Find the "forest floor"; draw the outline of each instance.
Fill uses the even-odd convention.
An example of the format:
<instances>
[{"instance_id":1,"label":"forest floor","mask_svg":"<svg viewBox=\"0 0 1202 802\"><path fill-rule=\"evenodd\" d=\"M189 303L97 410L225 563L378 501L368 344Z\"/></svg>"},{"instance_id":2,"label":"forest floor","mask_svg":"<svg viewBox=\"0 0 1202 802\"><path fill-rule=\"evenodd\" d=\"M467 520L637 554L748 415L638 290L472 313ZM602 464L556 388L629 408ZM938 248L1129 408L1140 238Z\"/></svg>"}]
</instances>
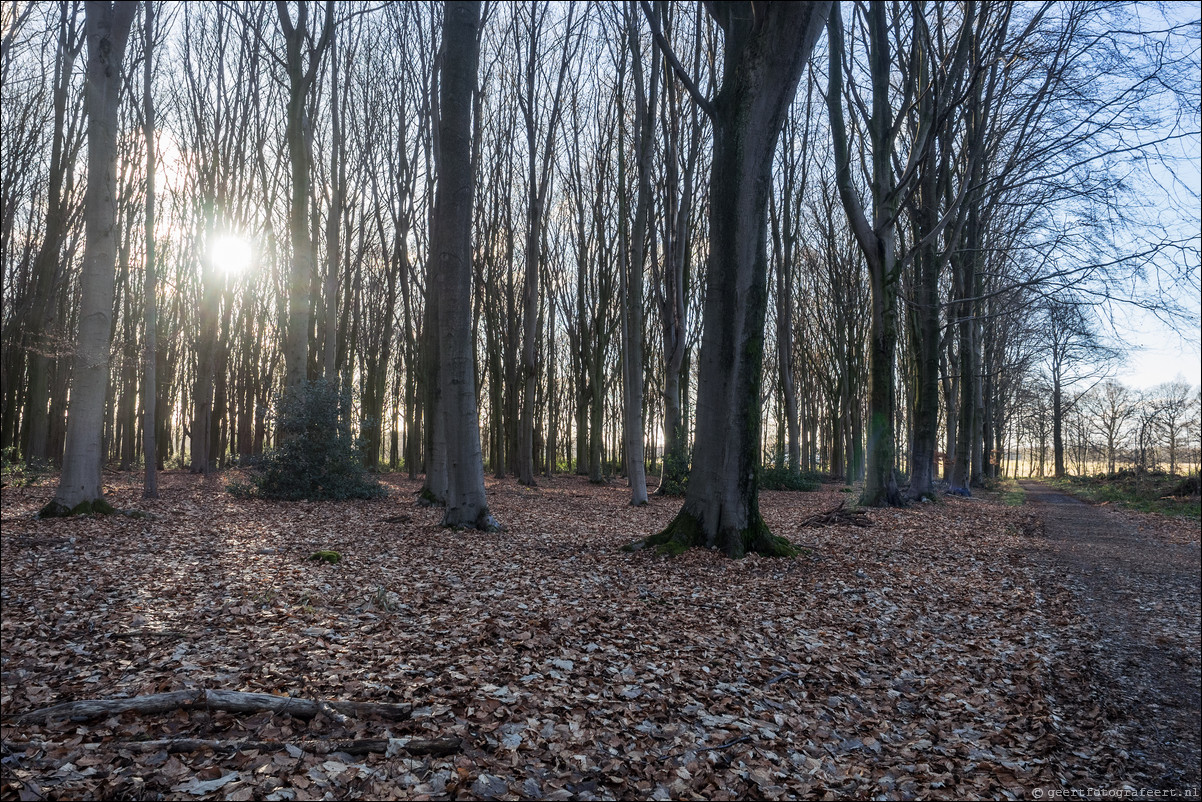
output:
<instances>
[{"instance_id":1,"label":"forest floor","mask_svg":"<svg viewBox=\"0 0 1202 802\"><path fill-rule=\"evenodd\" d=\"M135 475L109 474L113 504L153 514L43 521L33 518L54 486L5 487L0 495L3 621L0 630L0 796L6 799L607 799L856 797L889 798L1049 798L1052 791L1157 787L1181 790L1190 777L1172 771L1197 752L1146 752L1145 702L1125 695L1096 619L1113 611L1082 600L1094 581L1069 577L1090 552L1073 553L1044 502L1013 508L991 499L959 499L867 513L873 525L802 528L799 522L850 497L835 485L810 493L764 492L760 507L770 528L807 549L796 560L728 559L706 551L668 558L618 548L667 525L681 501L655 498L649 507L630 508L626 488L563 475L532 489L489 479L490 506L508 531L485 534L441 530L438 511L414 506L418 482L387 475L392 497L373 501L290 504L238 499L224 492L225 479L166 473L160 500L143 502ZM286 715L190 709L80 721L17 722L22 713L65 701L130 697L190 688L413 705L405 721L320 714L308 722ZM1194 696L1172 702L1197 714L1197 522L1122 512L1132 533L1110 544L1154 562L1161 550L1194 554L1193 599L1184 582L1141 584L1119 603L1155 609L1154 643L1194 676ZM441 757L407 753L405 737L461 738L459 752ZM321 747L346 739L391 739L388 753L352 754ZM1164 716L1161 746L1184 743L1188 717ZM336 566L308 560L318 549L341 552ZM1158 656L1141 651L1133 657L1144 666Z\"/></svg>"}]
</instances>

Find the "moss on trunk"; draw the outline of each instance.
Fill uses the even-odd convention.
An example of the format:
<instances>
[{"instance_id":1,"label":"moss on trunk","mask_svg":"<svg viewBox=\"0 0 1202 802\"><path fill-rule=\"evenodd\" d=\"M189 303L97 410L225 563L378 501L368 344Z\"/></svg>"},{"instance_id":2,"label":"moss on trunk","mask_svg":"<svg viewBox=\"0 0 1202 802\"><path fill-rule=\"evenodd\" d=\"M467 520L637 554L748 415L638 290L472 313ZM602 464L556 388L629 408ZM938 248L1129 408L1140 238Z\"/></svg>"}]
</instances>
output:
<instances>
[{"instance_id":1,"label":"moss on trunk","mask_svg":"<svg viewBox=\"0 0 1202 802\"><path fill-rule=\"evenodd\" d=\"M42 508L38 514L38 518L48 518L69 517L77 515L111 515L117 511L103 498L82 501L73 507L68 507L57 500L53 500Z\"/></svg>"},{"instance_id":2,"label":"moss on trunk","mask_svg":"<svg viewBox=\"0 0 1202 802\"><path fill-rule=\"evenodd\" d=\"M759 513L757 508L753 507L751 524L743 530L729 529L709 535L702 521L684 508L662 532L623 546L623 551L638 551L645 548L653 548L657 554L676 556L696 547L719 548L729 557L739 559L751 553L772 557L794 557L800 552L784 537L772 535Z\"/></svg>"},{"instance_id":3,"label":"moss on trunk","mask_svg":"<svg viewBox=\"0 0 1202 802\"><path fill-rule=\"evenodd\" d=\"M424 486L417 495L417 505L422 506L446 507L445 501L441 500L428 486Z\"/></svg>"}]
</instances>

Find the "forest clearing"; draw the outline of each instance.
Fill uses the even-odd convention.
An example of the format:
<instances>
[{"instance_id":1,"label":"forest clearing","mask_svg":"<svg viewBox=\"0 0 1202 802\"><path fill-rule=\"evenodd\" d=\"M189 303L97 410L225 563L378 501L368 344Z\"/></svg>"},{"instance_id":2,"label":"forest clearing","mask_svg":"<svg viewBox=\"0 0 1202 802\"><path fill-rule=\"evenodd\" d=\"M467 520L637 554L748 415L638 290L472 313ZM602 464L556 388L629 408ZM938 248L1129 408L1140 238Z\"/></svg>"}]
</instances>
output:
<instances>
[{"instance_id":1,"label":"forest clearing","mask_svg":"<svg viewBox=\"0 0 1202 802\"><path fill-rule=\"evenodd\" d=\"M488 504L508 525L501 533L460 533L439 526L440 511L412 504L421 483L387 475L388 499L315 504L234 499L219 479L168 471L158 500L141 500L139 476L107 474L114 505L150 512L148 519L118 515L36 520L47 486L3 488L4 798L374 799L873 798L1031 798L1034 789L1182 787L1184 765L1162 767L1132 754L1134 725L1099 673L1093 625L1075 611L1072 587L1044 566L1050 547L1040 519L1024 508L978 498L865 511L871 525L798 526L848 499L836 483L811 493L763 492L760 505L769 526L804 549L796 559L730 559L702 549L672 559L619 547L666 525L680 502L655 496L648 507L630 507L627 488L561 475L535 489L489 479ZM410 706L404 720L190 710L116 715L86 722L17 723L16 716L68 700L127 698L192 688ZM1154 635L1163 660L1186 656L1197 678L1198 602L1197 592L1164 601L1166 622ZM1197 548L1197 522L1126 512L1122 521L1152 548ZM459 739L449 755L412 755L386 739ZM375 739L375 752L351 754L337 749L356 739ZM308 559L323 549L340 553L337 565ZM1164 743L1187 743L1188 733L1170 732Z\"/></svg>"}]
</instances>

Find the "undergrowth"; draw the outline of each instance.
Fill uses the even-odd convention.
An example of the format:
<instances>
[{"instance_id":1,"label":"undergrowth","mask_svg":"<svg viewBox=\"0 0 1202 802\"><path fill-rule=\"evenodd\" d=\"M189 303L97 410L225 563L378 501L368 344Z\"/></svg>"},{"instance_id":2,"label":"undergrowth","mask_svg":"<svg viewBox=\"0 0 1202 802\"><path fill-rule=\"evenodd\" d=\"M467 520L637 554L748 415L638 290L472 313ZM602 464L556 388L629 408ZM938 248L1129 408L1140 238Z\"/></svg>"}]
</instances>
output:
<instances>
[{"instance_id":1,"label":"undergrowth","mask_svg":"<svg viewBox=\"0 0 1202 802\"><path fill-rule=\"evenodd\" d=\"M1134 510L1188 518L1202 519L1202 499L1199 494L1199 481L1197 475L1184 477L1163 472L1139 472L1125 470L1112 474L1100 474L1093 476L1068 476L1062 479L1046 479L1048 484L1090 502L1101 504L1112 504Z\"/></svg>"}]
</instances>

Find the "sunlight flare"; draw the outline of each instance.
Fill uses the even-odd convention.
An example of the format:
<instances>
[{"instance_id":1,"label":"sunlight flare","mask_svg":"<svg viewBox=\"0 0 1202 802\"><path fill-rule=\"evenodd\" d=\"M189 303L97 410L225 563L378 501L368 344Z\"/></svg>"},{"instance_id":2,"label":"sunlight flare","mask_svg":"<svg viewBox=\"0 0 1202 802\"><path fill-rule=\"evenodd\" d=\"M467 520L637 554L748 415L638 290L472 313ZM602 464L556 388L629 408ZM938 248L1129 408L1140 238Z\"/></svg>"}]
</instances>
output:
<instances>
[{"instance_id":1,"label":"sunlight flare","mask_svg":"<svg viewBox=\"0 0 1202 802\"><path fill-rule=\"evenodd\" d=\"M243 237L234 235L221 235L214 238L210 244L209 256L212 265L228 276L235 276L244 272L250 267L253 256L253 250L250 241Z\"/></svg>"}]
</instances>

